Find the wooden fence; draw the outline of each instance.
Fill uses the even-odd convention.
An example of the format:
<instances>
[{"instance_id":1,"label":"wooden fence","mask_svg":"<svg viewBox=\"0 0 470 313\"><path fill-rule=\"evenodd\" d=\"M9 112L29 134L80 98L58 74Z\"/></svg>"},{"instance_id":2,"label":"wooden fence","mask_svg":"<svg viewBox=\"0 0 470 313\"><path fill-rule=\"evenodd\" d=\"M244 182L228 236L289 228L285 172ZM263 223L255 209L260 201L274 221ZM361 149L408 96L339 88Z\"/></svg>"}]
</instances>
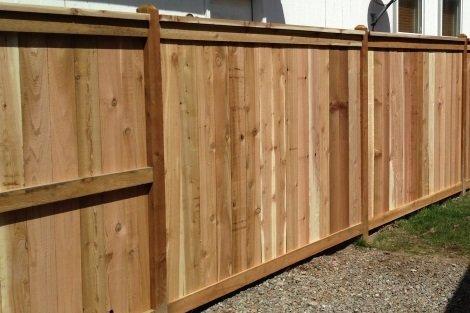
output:
<instances>
[{"instance_id":1,"label":"wooden fence","mask_svg":"<svg viewBox=\"0 0 470 313\"><path fill-rule=\"evenodd\" d=\"M370 33L360 28L350 31L295 26L162 16L153 7L143 7L135 14L11 6L0 6L0 312L107 312L186 311L217 298L326 249L430 204L470 188L470 125L467 47L467 38L435 37Z\"/></svg>"},{"instance_id":2,"label":"wooden fence","mask_svg":"<svg viewBox=\"0 0 470 313\"><path fill-rule=\"evenodd\" d=\"M166 202L168 240L168 293L171 311L186 310L232 291L328 247L377 227L422 207L462 191L462 68L466 39L460 38L392 35L376 33L366 34L363 30L343 31L162 16L160 24L165 122Z\"/></svg>"},{"instance_id":3,"label":"wooden fence","mask_svg":"<svg viewBox=\"0 0 470 313\"><path fill-rule=\"evenodd\" d=\"M370 187L371 202L369 215L371 219L371 226L375 227L392 220L404 213L456 193L462 189L462 163L461 159L462 131L462 58L466 39L452 38L413 39L412 45L417 45L419 49L409 45L409 38L401 38L372 34L370 38L369 63L369 109L371 120L369 124L372 129L373 141L369 146L371 178ZM402 45L408 49L396 49Z\"/></svg>"},{"instance_id":4,"label":"wooden fence","mask_svg":"<svg viewBox=\"0 0 470 313\"><path fill-rule=\"evenodd\" d=\"M0 155L0 312L144 312L151 308L148 203L149 187L154 175L147 157L144 80L144 47L148 31L148 16L69 10L47 11L33 7L26 12L11 12L6 5L0 13Z\"/></svg>"}]
</instances>

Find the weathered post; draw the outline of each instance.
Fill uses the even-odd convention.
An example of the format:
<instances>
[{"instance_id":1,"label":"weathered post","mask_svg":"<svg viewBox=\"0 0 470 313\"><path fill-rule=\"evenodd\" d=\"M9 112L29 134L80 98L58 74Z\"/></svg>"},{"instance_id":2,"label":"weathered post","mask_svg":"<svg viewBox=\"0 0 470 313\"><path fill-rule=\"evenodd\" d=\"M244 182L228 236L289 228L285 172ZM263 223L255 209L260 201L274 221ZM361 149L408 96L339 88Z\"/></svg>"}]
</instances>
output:
<instances>
[{"instance_id":1,"label":"weathered post","mask_svg":"<svg viewBox=\"0 0 470 313\"><path fill-rule=\"evenodd\" d=\"M161 59L160 54L160 36L159 13L153 5L144 5L136 9L138 13L149 13L149 30L144 50L145 68L146 126L147 154L147 161L149 166L153 167L153 175L154 181L149 192L149 212L148 216L149 230L150 280L151 306L158 312L166 312L168 303L167 288L166 245L166 218L165 195L164 150L164 128L162 90Z\"/></svg>"},{"instance_id":2,"label":"weathered post","mask_svg":"<svg viewBox=\"0 0 470 313\"><path fill-rule=\"evenodd\" d=\"M369 151L368 140L369 125L368 116L368 47L369 33L367 27L363 25L359 25L354 29L364 31L361 50L360 71L360 76L361 112L360 116L361 126L361 198L362 207L361 205L361 218L363 238L366 242L369 238L369 220L368 216L369 198L369 158L368 149Z\"/></svg>"},{"instance_id":3,"label":"weathered post","mask_svg":"<svg viewBox=\"0 0 470 313\"><path fill-rule=\"evenodd\" d=\"M467 143L467 134L466 130L467 126L467 106L468 102L467 97L467 89L468 69L467 63L468 43L468 39L465 34L461 34L459 37L464 39L464 48L462 60L462 103L461 114L462 118L461 127L461 169L462 191L462 196L466 191L466 182L465 178L466 174L467 153L466 149Z\"/></svg>"}]
</instances>

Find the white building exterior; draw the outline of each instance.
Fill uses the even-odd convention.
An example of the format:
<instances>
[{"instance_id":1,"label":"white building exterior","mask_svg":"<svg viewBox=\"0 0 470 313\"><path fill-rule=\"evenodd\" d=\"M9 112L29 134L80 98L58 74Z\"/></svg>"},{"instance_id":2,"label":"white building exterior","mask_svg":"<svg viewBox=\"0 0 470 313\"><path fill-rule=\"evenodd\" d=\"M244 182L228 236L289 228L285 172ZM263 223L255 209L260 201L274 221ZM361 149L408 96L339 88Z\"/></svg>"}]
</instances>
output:
<instances>
[{"instance_id":1,"label":"white building exterior","mask_svg":"<svg viewBox=\"0 0 470 313\"><path fill-rule=\"evenodd\" d=\"M370 13L376 13L380 11L383 4L391 0L0 0L0 3L11 3L56 6L125 11L134 11L139 5L149 3L155 4L163 13L179 15L191 14L195 16L205 17L277 22L291 24L338 28L353 28L359 24L368 25L371 20ZM420 32L427 35L440 35L442 22L442 2L447 0L416 0L421 2ZM394 32L398 31L398 3L395 3L383 18L380 30L390 31ZM460 32L470 35L470 0L460 0L460 9L459 28Z\"/></svg>"}]
</instances>

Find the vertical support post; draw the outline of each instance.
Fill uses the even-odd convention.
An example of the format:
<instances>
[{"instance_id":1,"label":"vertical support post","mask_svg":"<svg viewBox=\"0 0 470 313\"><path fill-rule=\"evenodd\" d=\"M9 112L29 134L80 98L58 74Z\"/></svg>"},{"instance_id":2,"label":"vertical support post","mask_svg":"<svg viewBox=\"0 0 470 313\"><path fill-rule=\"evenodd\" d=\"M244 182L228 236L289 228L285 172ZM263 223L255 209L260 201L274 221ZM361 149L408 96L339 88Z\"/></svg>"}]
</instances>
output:
<instances>
[{"instance_id":1,"label":"vertical support post","mask_svg":"<svg viewBox=\"0 0 470 313\"><path fill-rule=\"evenodd\" d=\"M468 39L465 34L461 34L459 37L465 39L464 45L464 49L462 61L462 104L461 113L462 117L461 128L461 168L462 190L462 196L466 191L466 183L465 178L467 158L466 148L467 144L467 138L466 130L468 121L466 120L467 110L468 95L467 94L468 83L467 79L468 71L467 65L468 45Z\"/></svg>"},{"instance_id":2,"label":"vertical support post","mask_svg":"<svg viewBox=\"0 0 470 313\"><path fill-rule=\"evenodd\" d=\"M361 204L361 219L363 240L368 241L369 237L369 167L369 154L368 152L369 148L368 143L369 138L368 134L369 130L368 111L368 47L369 33L367 27L362 25L359 25L354 29L364 31L360 57L360 77L361 111L360 115L361 127Z\"/></svg>"},{"instance_id":3,"label":"vertical support post","mask_svg":"<svg viewBox=\"0 0 470 313\"><path fill-rule=\"evenodd\" d=\"M140 13L146 13L150 15L149 26L149 31L144 50L144 63L146 110L146 125L147 159L148 165L153 167L153 177L154 181L149 192L149 206L148 210L150 262L150 291L151 307L158 312L166 312L168 303L167 290L166 242L166 223L164 149L164 123L163 110L161 65L159 12L153 5L143 5L136 10Z\"/></svg>"}]
</instances>

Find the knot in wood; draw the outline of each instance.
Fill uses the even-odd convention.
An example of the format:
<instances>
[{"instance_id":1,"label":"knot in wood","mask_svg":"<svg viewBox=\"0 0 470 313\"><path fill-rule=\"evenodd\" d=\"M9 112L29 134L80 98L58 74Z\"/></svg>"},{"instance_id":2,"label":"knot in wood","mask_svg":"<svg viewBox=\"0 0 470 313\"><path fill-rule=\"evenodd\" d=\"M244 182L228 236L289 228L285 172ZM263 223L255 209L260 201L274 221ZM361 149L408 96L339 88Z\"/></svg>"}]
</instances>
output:
<instances>
[{"instance_id":1,"label":"knot in wood","mask_svg":"<svg viewBox=\"0 0 470 313\"><path fill-rule=\"evenodd\" d=\"M348 105L348 101L334 101L330 103L330 111L342 110L347 109Z\"/></svg>"}]
</instances>

